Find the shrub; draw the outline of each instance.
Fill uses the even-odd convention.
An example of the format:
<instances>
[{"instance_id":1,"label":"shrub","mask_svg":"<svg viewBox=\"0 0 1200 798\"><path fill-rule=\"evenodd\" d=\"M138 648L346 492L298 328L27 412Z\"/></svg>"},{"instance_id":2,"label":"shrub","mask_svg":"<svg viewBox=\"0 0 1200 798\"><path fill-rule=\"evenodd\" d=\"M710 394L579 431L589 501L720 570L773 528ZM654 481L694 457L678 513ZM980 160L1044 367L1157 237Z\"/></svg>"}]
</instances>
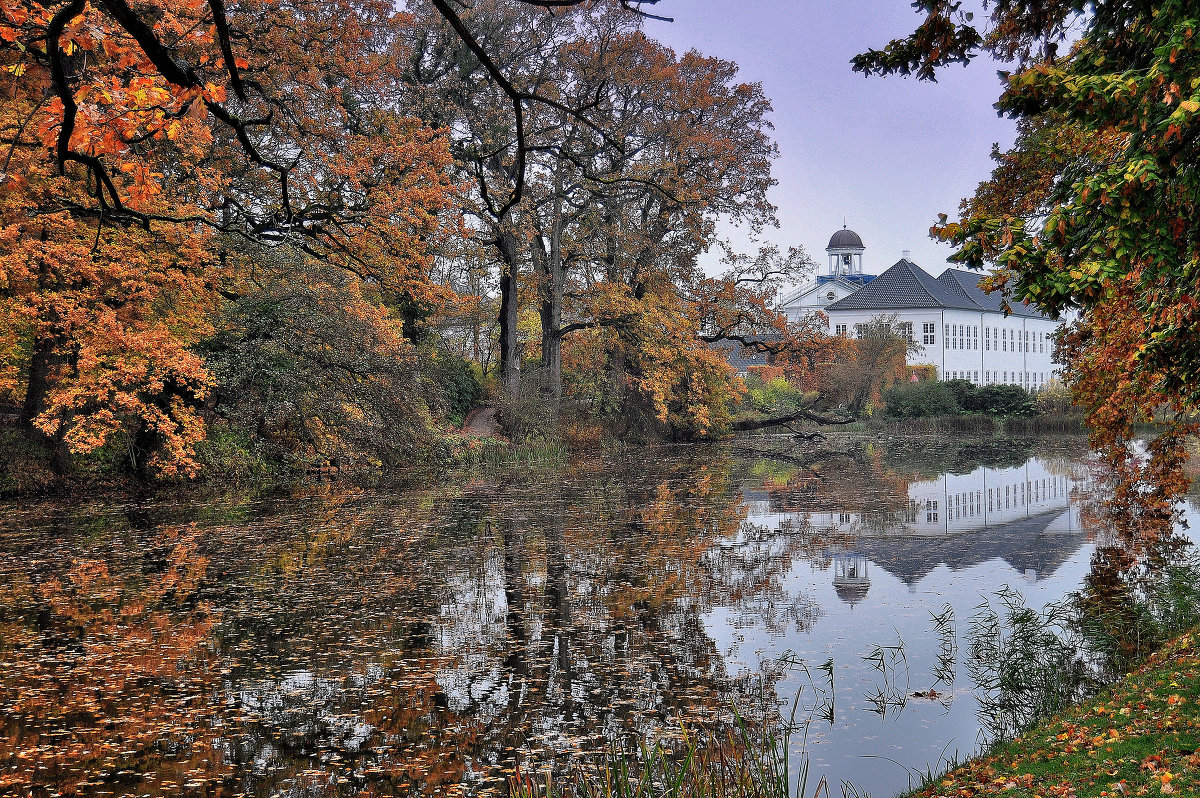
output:
<instances>
[{"instance_id":1,"label":"shrub","mask_svg":"<svg viewBox=\"0 0 1200 798\"><path fill-rule=\"evenodd\" d=\"M759 387L751 387L748 393L748 400L754 411L761 413L770 413L783 412L804 406L806 398L803 391L793 386L784 377L780 376L766 381Z\"/></svg>"},{"instance_id":2,"label":"shrub","mask_svg":"<svg viewBox=\"0 0 1200 798\"><path fill-rule=\"evenodd\" d=\"M924 381L913 383L899 383L885 393L884 398L888 416L900 418L925 417L957 414L960 410L954 394L946 382Z\"/></svg>"},{"instance_id":3,"label":"shrub","mask_svg":"<svg viewBox=\"0 0 1200 798\"><path fill-rule=\"evenodd\" d=\"M476 374L476 367L471 363L460 356L451 353L437 352L434 357L432 378L434 383L438 385L443 393L447 418L454 424L461 424L470 410L478 401L483 391L480 381Z\"/></svg>"},{"instance_id":4,"label":"shrub","mask_svg":"<svg viewBox=\"0 0 1200 798\"><path fill-rule=\"evenodd\" d=\"M968 380L956 379L943 382L954 396L959 409L964 412L986 412L982 402L980 389Z\"/></svg>"},{"instance_id":5,"label":"shrub","mask_svg":"<svg viewBox=\"0 0 1200 798\"><path fill-rule=\"evenodd\" d=\"M1035 407L1040 414L1054 413L1070 413L1076 410L1070 390L1060 379L1053 378L1045 384L1035 397Z\"/></svg>"},{"instance_id":6,"label":"shrub","mask_svg":"<svg viewBox=\"0 0 1200 798\"><path fill-rule=\"evenodd\" d=\"M1026 417L1037 415L1032 396L1026 390L1016 385L988 385L978 389L980 411L999 416L1021 416Z\"/></svg>"}]
</instances>

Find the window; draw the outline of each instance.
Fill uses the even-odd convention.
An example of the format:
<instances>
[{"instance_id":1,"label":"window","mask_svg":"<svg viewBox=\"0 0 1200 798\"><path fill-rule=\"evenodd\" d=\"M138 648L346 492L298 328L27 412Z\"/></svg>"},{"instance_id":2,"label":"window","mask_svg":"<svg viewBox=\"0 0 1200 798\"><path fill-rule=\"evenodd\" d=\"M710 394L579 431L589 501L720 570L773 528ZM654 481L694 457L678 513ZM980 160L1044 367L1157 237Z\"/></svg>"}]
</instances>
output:
<instances>
[{"instance_id":1,"label":"window","mask_svg":"<svg viewBox=\"0 0 1200 798\"><path fill-rule=\"evenodd\" d=\"M984 327L984 343L985 351L991 351L991 327Z\"/></svg>"},{"instance_id":2,"label":"window","mask_svg":"<svg viewBox=\"0 0 1200 798\"><path fill-rule=\"evenodd\" d=\"M931 345L935 344L935 337L936 327L935 323L927 322L923 324L923 344L927 345Z\"/></svg>"},{"instance_id":3,"label":"window","mask_svg":"<svg viewBox=\"0 0 1200 798\"><path fill-rule=\"evenodd\" d=\"M852 519L851 514L847 513L838 513L839 520L839 524L846 524L850 523Z\"/></svg>"},{"instance_id":4,"label":"window","mask_svg":"<svg viewBox=\"0 0 1200 798\"><path fill-rule=\"evenodd\" d=\"M944 325L944 348L949 349L950 347L950 340L951 336L950 329L950 325Z\"/></svg>"},{"instance_id":5,"label":"window","mask_svg":"<svg viewBox=\"0 0 1200 798\"><path fill-rule=\"evenodd\" d=\"M897 333L906 339L909 343L913 343L913 326L911 322L902 322L898 324Z\"/></svg>"},{"instance_id":6,"label":"window","mask_svg":"<svg viewBox=\"0 0 1200 798\"><path fill-rule=\"evenodd\" d=\"M918 521L919 509L919 503L911 500L905 514L905 522L909 524L914 524Z\"/></svg>"},{"instance_id":7,"label":"window","mask_svg":"<svg viewBox=\"0 0 1200 798\"><path fill-rule=\"evenodd\" d=\"M979 374L978 370L973 372L973 377L972 381L977 384L979 383Z\"/></svg>"},{"instance_id":8,"label":"window","mask_svg":"<svg viewBox=\"0 0 1200 798\"><path fill-rule=\"evenodd\" d=\"M987 492L988 502L988 511L993 511L993 489L989 488Z\"/></svg>"},{"instance_id":9,"label":"window","mask_svg":"<svg viewBox=\"0 0 1200 798\"><path fill-rule=\"evenodd\" d=\"M864 333L864 325L860 323L854 325L854 334L855 338L861 338Z\"/></svg>"},{"instance_id":10,"label":"window","mask_svg":"<svg viewBox=\"0 0 1200 798\"><path fill-rule=\"evenodd\" d=\"M846 336L848 329L846 324L837 324L835 327L835 334L839 336Z\"/></svg>"},{"instance_id":11,"label":"window","mask_svg":"<svg viewBox=\"0 0 1200 798\"><path fill-rule=\"evenodd\" d=\"M1001 351L1007 351L1007 330L1002 328L1001 333Z\"/></svg>"},{"instance_id":12,"label":"window","mask_svg":"<svg viewBox=\"0 0 1200 798\"><path fill-rule=\"evenodd\" d=\"M927 522L935 522L939 520L938 511L938 501L934 500L927 500L926 504Z\"/></svg>"}]
</instances>

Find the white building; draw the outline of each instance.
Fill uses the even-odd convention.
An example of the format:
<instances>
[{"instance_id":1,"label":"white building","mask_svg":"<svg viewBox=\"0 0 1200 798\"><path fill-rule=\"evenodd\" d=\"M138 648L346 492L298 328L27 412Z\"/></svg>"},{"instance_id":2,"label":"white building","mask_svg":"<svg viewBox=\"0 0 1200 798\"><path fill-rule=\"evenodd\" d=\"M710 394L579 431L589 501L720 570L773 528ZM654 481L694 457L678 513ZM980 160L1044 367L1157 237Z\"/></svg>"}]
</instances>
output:
<instances>
[{"instance_id":1,"label":"white building","mask_svg":"<svg viewBox=\"0 0 1200 798\"><path fill-rule=\"evenodd\" d=\"M918 346L908 357L908 365L934 365L939 379L965 379L977 385L1014 384L1035 391L1062 371L1052 360L1054 336L1062 324L1027 305L1013 303L1010 315L1002 312L1000 295L985 293L977 287L982 274L950 268L935 279L905 257L878 276L863 273L864 244L857 232L844 228L835 232L826 249L828 259L826 273L785 297L780 306L791 322L821 310L828 316L830 333L852 336L873 318L895 315L899 330Z\"/></svg>"},{"instance_id":2,"label":"white building","mask_svg":"<svg viewBox=\"0 0 1200 798\"><path fill-rule=\"evenodd\" d=\"M825 307L832 333L852 336L871 320L883 316L895 316L895 329L917 345L908 357L908 365L929 364L936 366L939 379L965 379L977 385L1013 384L1035 391L1060 374L1061 367L1052 361L1054 338L1061 324L1027 305L1013 303L1010 315L1002 312L1000 296L986 293L977 286L982 274L949 268L936 279L906 259L901 260L859 290Z\"/></svg>"}]
</instances>

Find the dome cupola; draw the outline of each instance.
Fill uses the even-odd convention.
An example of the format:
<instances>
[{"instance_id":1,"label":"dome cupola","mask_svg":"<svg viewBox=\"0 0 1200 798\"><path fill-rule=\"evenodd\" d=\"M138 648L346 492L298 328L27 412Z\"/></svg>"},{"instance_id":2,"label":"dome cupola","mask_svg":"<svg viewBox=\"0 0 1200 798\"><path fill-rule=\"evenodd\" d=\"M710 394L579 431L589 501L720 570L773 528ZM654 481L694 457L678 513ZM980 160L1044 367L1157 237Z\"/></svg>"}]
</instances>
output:
<instances>
[{"instance_id":1,"label":"dome cupola","mask_svg":"<svg viewBox=\"0 0 1200 798\"><path fill-rule=\"evenodd\" d=\"M827 249L830 275L855 275L862 274L862 254L865 248L861 238L858 233L850 229L844 224L843 229L837 231L831 236Z\"/></svg>"}]
</instances>

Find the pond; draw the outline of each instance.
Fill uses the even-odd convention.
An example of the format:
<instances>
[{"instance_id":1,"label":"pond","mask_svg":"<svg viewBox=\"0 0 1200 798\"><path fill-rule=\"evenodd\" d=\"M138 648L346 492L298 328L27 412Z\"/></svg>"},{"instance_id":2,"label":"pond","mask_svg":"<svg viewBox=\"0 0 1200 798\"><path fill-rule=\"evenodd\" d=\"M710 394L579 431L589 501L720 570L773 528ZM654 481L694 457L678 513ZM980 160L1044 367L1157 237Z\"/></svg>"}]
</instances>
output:
<instances>
[{"instance_id":1,"label":"pond","mask_svg":"<svg viewBox=\"0 0 1200 798\"><path fill-rule=\"evenodd\" d=\"M583 761L617 741L671 736L761 708L786 715L795 696L813 779L848 780L878 798L907 787L910 776L975 750L983 735L959 643L971 614L1004 586L1016 587L1034 608L1077 589L1087 572L1096 536L1078 506L1090 492L1089 454L1079 440L871 441L801 456L782 437L772 457L713 447L669 447L456 477L413 488L358 490L330 483L270 494L117 502L37 502L0 507L0 792L142 795L419 794L499 793L515 767L531 773Z\"/></svg>"}]
</instances>

